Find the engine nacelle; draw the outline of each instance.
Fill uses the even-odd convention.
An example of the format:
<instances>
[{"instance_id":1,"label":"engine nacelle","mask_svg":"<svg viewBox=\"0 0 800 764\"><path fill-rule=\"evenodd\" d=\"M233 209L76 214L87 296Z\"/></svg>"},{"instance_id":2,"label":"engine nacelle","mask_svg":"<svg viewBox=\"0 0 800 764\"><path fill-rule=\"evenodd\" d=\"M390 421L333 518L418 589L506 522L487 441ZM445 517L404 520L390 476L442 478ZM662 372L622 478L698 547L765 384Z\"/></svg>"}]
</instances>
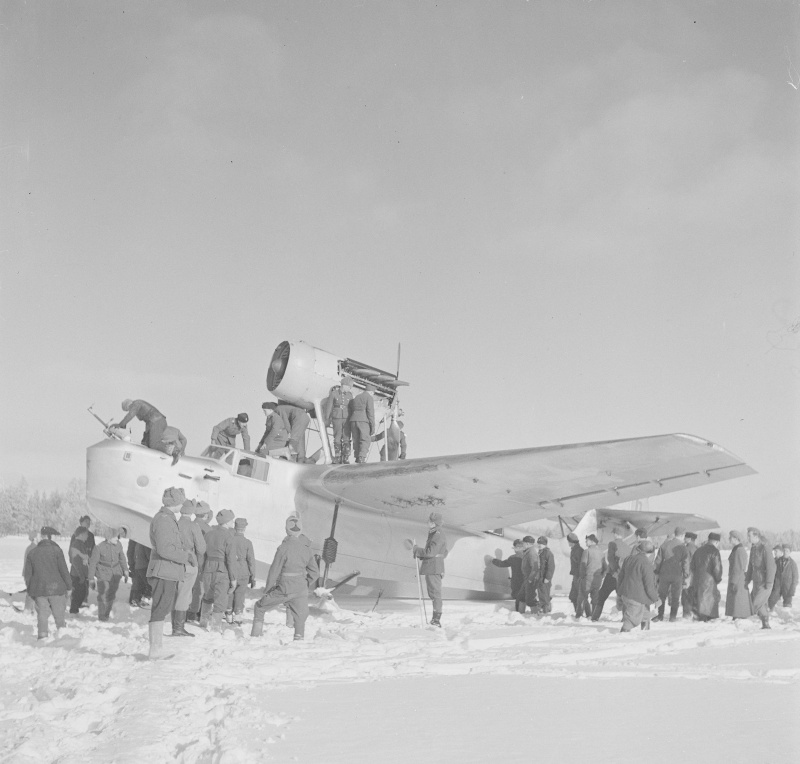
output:
<instances>
[{"instance_id":1,"label":"engine nacelle","mask_svg":"<svg viewBox=\"0 0 800 764\"><path fill-rule=\"evenodd\" d=\"M363 389L367 384L374 384L376 402L381 401L388 405L393 404L399 386L408 384L389 373L347 358L340 358L302 341L284 341L279 344L272 356L267 377L267 389L278 398L311 411L316 403L326 398L334 385L340 384L343 375L348 375L353 379L354 387Z\"/></svg>"}]
</instances>

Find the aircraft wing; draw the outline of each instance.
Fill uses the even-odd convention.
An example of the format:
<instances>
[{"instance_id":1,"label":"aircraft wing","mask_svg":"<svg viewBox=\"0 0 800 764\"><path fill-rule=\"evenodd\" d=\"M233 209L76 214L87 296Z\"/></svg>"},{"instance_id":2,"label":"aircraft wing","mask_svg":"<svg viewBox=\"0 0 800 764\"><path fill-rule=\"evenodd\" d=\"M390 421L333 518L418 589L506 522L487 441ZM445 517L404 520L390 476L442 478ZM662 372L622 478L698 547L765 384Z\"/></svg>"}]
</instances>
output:
<instances>
[{"instance_id":1,"label":"aircraft wing","mask_svg":"<svg viewBox=\"0 0 800 764\"><path fill-rule=\"evenodd\" d=\"M389 516L425 522L431 510L443 513L445 525L478 531L509 526L559 515L571 515L595 508L704 485L752 474L756 472L727 450L705 439L685 434L670 434L640 438L353 465L335 466L302 479L301 490Z\"/></svg>"},{"instance_id":2,"label":"aircraft wing","mask_svg":"<svg viewBox=\"0 0 800 764\"><path fill-rule=\"evenodd\" d=\"M645 529L650 536L658 536L673 532L675 526L682 526L685 530L696 532L720 527L719 523L714 519L694 514L667 512L657 512L646 510L637 510L602 508L596 510L596 520L599 529L607 526L624 525Z\"/></svg>"}]
</instances>

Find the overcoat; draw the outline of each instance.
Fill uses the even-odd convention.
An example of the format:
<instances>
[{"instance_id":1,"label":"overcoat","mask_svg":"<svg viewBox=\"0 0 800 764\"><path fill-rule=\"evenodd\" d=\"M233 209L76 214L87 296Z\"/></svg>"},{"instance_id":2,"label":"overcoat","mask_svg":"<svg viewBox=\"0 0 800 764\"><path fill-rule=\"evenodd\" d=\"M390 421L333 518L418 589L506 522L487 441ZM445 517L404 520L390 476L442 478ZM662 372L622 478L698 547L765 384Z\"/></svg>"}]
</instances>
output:
<instances>
[{"instance_id":1,"label":"overcoat","mask_svg":"<svg viewBox=\"0 0 800 764\"><path fill-rule=\"evenodd\" d=\"M719 550L712 543L705 543L692 556L691 570L695 609L698 615L713 618L719 618L719 603L721 598L717 586L722 578L722 563Z\"/></svg>"},{"instance_id":2,"label":"overcoat","mask_svg":"<svg viewBox=\"0 0 800 764\"><path fill-rule=\"evenodd\" d=\"M747 554L742 544L738 544L732 549L728 559L729 567L726 600L725 615L737 618L747 618L752 615L750 597L745 582L745 575L747 567Z\"/></svg>"}]
</instances>

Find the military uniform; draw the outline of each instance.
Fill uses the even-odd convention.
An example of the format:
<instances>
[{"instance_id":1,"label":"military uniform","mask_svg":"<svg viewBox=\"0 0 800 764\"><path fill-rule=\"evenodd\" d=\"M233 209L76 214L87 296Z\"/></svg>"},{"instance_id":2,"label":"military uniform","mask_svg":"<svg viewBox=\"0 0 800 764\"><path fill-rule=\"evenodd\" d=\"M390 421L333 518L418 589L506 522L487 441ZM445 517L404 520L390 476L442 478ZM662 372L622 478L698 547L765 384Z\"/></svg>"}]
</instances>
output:
<instances>
[{"instance_id":1,"label":"military uniform","mask_svg":"<svg viewBox=\"0 0 800 764\"><path fill-rule=\"evenodd\" d=\"M776 570L775 560L761 539L759 542L751 545L748 566L745 578L745 584L753 584L751 592L751 605L753 613L759 616L763 628L769 628L768 621L769 616L768 599L773 587Z\"/></svg>"},{"instance_id":2,"label":"military uniform","mask_svg":"<svg viewBox=\"0 0 800 764\"><path fill-rule=\"evenodd\" d=\"M195 636L184 629L187 618L187 612L191 604L194 586L199 574L200 564L206 550L206 544L200 528L192 521L190 516L196 511L196 502L187 500L182 508L178 524L184 547L192 552L194 559L194 564L188 563L183 580L179 582L172 616L173 636Z\"/></svg>"},{"instance_id":3,"label":"military uniform","mask_svg":"<svg viewBox=\"0 0 800 764\"><path fill-rule=\"evenodd\" d=\"M50 613L54 616L57 629L65 628L66 593L71 589L72 584L62 549L48 537L57 534L52 528L46 527L41 529L44 537L26 557L23 574L28 594L34 599L37 613L37 630L38 640L48 637L48 624Z\"/></svg>"},{"instance_id":4,"label":"military uniform","mask_svg":"<svg viewBox=\"0 0 800 764\"><path fill-rule=\"evenodd\" d=\"M571 532L567 538L573 537L574 541L570 546L570 574L572 578L571 587L569 595L569 599L572 603L574 607L576 616L579 616L578 605L578 601L580 574L580 567L582 556L584 549L580 545L575 534Z\"/></svg>"},{"instance_id":5,"label":"military uniform","mask_svg":"<svg viewBox=\"0 0 800 764\"><path fill-rule=\"evenodd\" d=\"M243 448L246 452L250 450L250 438L246 421L241 420L237 417L232 417L224 420L218 424L212 429L211 442L216 445L235 448L237 435L241 435L243 444Z\"/></svg>"},{"instance_id":6,"label":"military uniform","mask_svg":"<svg viewBox=\"0 0 800 764\"><path fill-rule=\"evenodd\" d=\"M621 631L627 632L640 625L642 629L649 628L650 605L658 600L658 594L653 566L648 557L649 552L653 549L651 541L645 540L638 544L627 558L623 561L618 578L617 589L622 604L623 620Z\"/></svg>"},{"instance_id":7,"label":"military uniform","mask_svg":"<svg viewBox=\"0 0 800 764\"><path fill-rule=\"evenodd\" d=\"M131 542L135 544L133 555L134 560L130 569L132 581L130 596L130 604L138 606L141 606L141 599L152 597L152 589L148 583L146 574L149 563L151 551L150 548L142 544Z\"/></svg>"},{"instance_id":8,"label":"military uniform","mask_svg":"<svg viewBox=\"0 0 800 764\"><path fill-rule=\"evenodd\" d=\"M231 510L222 510L217 516L218 525L212 528L206 535L206 555L203 576L204 592L202 602L200 626L207 627L211 618L211 629L218 629L221 624L222 616L227 608L230 585L235 578L233 570L233 530L222 526L234 518Z\"/></svg>"},{"instance_id":9,"label":"military uniform","mask_svg":"<svg viewBox=\"0 0 800 764\"><path fill-rule=\"evenodd\" d=\"M110 425L124 429L134 417L145 423L145 428L141 443L149 448L158 448L164 431L167 426L167 421L164 415L152 405L140 399L130 402L126 415L117 425Z\"/></svg>"},{"instance_id":10,"label":"military uniform","mask_svg":"<svg viewBox=\"0 0 800 764\"><path fill-rule=\"evenodd\" d=\"M607 568L592 611L591 621L598 621L602 613L604 605L609 595L616 590L618 577L622 562L631 552L630 544L618 537L608 543L607 554Z\"/></svg>"},{"instance_id":11,"label":"military uniform","mask_svg":"<svg viewBox=\"0 0 800 764\"><path fill-rule=\"evenodd\" d=\"M445 535L441 528L443 520L442 515L438 513L431 513L429 522L434 523L434 527L430 529L425 547L414 547L413 552L415 557L421 560L419 571L421 575L425 575L428 595L432 602L433 610L431 625L440 626L440 620L442 613L442 581L445 570L444 559L448 555L448 550Z\"/></svg>"},{"instance_id":12,"label":"military uniform","mask_svg":"<svg viewBox=\"0 0 800 764\"><path fill-rule=\"evenodd\" d=\"M348 424L353 444L353 449L356 463L366 462L369 452L372 437L375 431L375 420L373 396L366 390L356 395L348 404Z\"/></svg>"},{"instance_id":13,"label":"military uniform","mask_svg":"<svg viewBox=\"0 0 800 764\"><path fill-rule=\"evenodd\" d=\"M658 609L658 615L654 620L659 621L663 619L667 598L669 599L671 621L676 620L684 580L689 575L688 562L688 553L681 538L673 537L664 542L659 549L654 565L654 569L658 579L658 592L661 603Z\"/></svg>"},{"instance_id":14,"label":"military uniform","mask_svg":"<svg viewBox=\"0 0 800 764\"><path fill-rule=\"evenodd\" d=\"M98 619L105 622L109 619L120 581L123 576L127 579L129 572L126 558L120 543L105 540L96 546L89 561L88 570L88 579L97 578L97 593Z\"/></svg>"},{"instance_id":15,"label":"military uniform","mask_svg":"<svg viewBox=\"0 0 800 764\"><path fill-rule=\"evenodd\" d=\"M576 615L580 616L584 615L591 618L594 608L598 601L598 596L605 570L605 559L599 547L595 544L583 550L579 570L578 601L576 607Z\"/></svg>"},{"instance_id":16,"label":"military uniform","mask_svg":"<svg viewBox=\"0 0 800 764\"><path fill-rule=\"evenodd\" d=\"M178 428L169 426L165 427L160 440L152 446L153 449L161 451L173 457L172 463L175 464L185 453L187 442L186 438Z\"/></svg>"},{"instance_id":17,"label":"military uniform","mask_svg":"<svg viewBox=\"0 0 800 764\"><path fill-rule=\"evenodd\" d=\"M298 641L304 639L304 629L308 614L308 589L314 587L319 577L319 568L309 540L301 534L302 528L299 517L291 516L286 521L287 535L277 550L270 568L263 595L255 605L251 636L262 636L264 616L267 611L285 603L288 608L294 624L294 639Z\"/></svg>"},{"instance_id":18,"label":"military uniform","mask_svg":"<svg viewBox=\"0 0 800 764\"><path fill-rule=\"evenodd\" d=\"M524 550L522 557L522 564L523 586L522 597L523 601L522 606L519 612L525 613L525 605L531 608L531 612L534 613L538 611L537 580L539 572L539 560L537 550L533 544Z\"/></svg>"},{"instance_id":19,"label":"military uniform","mask_svg":"<svg viewBox=\"0 0 800 764\"><path fill-rule=\"evenodd\" d=\"M289 434L288 445L297 453L297 461L301 463L306 459L305 434L310 422L310 416L303 408L289 404L282 403L277 406L276 411L281 418L284 427Z\"/></svg>"},{"instance_id":20,"label":"military uniform","mask_svg":"<svg viewBox=\"0 0 800 764\"><path fill-rule=\"evenodd\" d=\"M229 597L228 609L226 615L230 623L243 613L245 596L248 584L255 586L255 561L253 545L251 541L244 536L247 521L243 518L238 518L235 522L235 529L233 538L232 569L233 578L236 582L236 587Z\"/></svg>"},{"instance_id":21,"label":"military uniform","mask_svg":"<svg viewBox=\"0 0 800 764\"><path fill-rule=\"evenodd\" d=\"M682 614L684 618L691 618L693 614L694 602L694 578L692 572L692 559L698 548L694 541L696 535L692 537L687 535L688 540L684 541L687 552L687 559L686 563L689 573L681 593L681 600Z\"/></svg>"},{"instance_id":22,"label":"military uniform","mask_svg":"<svg viewBox=\"0 0 800 764\"><path fill-rule=\"evenodd\" d=\"M205 551L198 559L198 572L192 592L192 600L187 615L187 620L198 620L201 607L201 603L203 590L203 574L206 554L205 556ZM203 516L199 517L196 516L193 523L202 534L204 541L206 536L210 529L210 525L206 521ZM199 502L206 510L209 505L204 502Z\"/></svg>"},{"instance_id":23,"label":"military uniform","mask_svg":"<svg viewBox=\"0 0 800 764\"><path fill-rule=\"evenodd\" d=\"M82 525L79 525L71 537L68 552L68 557L72 565L74 559L73 554L73 550L77 549L78 553L85 558L84 565L86 575L77 581L77 592L74 591L75 585L73 581L73 587L72 602L70 610L77 613L81 605L85 603L88 597L88 561L95 547L95 538L93 533ZM76 537L81 530L86 530L88 537L84 540L80 540Z\"/></svg>"},{"instance_id":24,"label":"military uniform","mask_svg":"<svg viewBox=\"0 0 800 764\"><path fill-rule=\"evenodd\" d=\"M351 436L348 422L350 401L354 400L353 395L349 388L341 386L332 387L323 407L323 412L326 426L332 426L333 430L334 458L334 463L348 463L350 458Z\"/></svg>"},{"instance_id":25,"label":"military uniform","mask_svg":"<svg viewBox=\"0 0 800 764\"><path fill-rule=\"evenodd\" d=\"M541 547L539 551L539 571L537 581L537 591L539 602L540 612L545 613L550 613L552 609L551 600L551 590L552 580L555 570L555 559L551 550L539 540L539 543Z\"/></svg>"},{"instance_id":26,"label":"military uniform","mask_svg":"<svg viewBox=\"0 0 800 764\"><path fill-rule=\"evenodd\" d=\"M287 430L281 417L274 409L272 413L266 421L265 431L257 447L256 452L260 454L269 454L270 451L286 447L289 440L289 431Z\"/></svg>"}]
</instances>

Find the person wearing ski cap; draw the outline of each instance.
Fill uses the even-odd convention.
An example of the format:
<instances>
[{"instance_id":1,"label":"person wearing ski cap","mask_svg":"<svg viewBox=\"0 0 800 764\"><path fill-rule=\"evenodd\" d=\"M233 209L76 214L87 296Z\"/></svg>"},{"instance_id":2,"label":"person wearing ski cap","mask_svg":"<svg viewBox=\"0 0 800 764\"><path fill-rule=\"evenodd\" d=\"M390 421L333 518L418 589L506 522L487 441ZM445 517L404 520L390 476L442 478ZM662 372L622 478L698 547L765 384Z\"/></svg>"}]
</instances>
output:
<instances>
[{"instance_id":1,"label":"person wearing ski cap","mask_svg":"<svg viewBox=\"0 0 800 764\"><path fill-rule=\"evenodd\" d=\"M231 417L224 420L212 428L211 443L220 446L236 448L236 436L241 435L243 444L243 448L246 452L250 450L250 439L249 432L247 428L249 417L247 413L240 413L235 417Z\"/></svg>"},{"instance_id":2,"label":"person wearing ski cap","mask_svg":"<svg viewBox=\"0 0 800 764\"><path fill-rule=\"evenodd\" d=\"M658 579L658 592L661 603L658 609L658 614L652 621L663 621L666 603L669 598L670 611L669 622L676 622L684 580L689 576L688 559L688 553L682 539L687 529L676 525L672 537L666 540L660 547L655 560L654 569Z\"/></svg>"},{"instance_id":3,"label":"person wearing ski cap","mask_svg":"<svg viewBox=\"0 0 800 764\"><path fill-rule=\"evenodd\" d=\"M211 631L221 631L223 614L227 611L229 594L234 591L237 583L233 568L233 560L234 552L232 527L235 516L231 509L221 509L216 516L217 525L211 528L205 537L206 549L203 577L204 592L201 605L200 626Z\"/></svg>"},{"instance_id":4,"label":"person wearing ski cap","mask_svg":"<svg viewBox=\"0 0 800 764\"><path fill-rule=\"evenodd\" d=\"M192 598L189 609L187 611L187 621L199 621L203 589L203 574L206 555L204 549L204 553L198 558L198 571L192 591ZM205 538L211 527L208 522L212 514L211 508L207 502L201 500L195 503L195 507L193 525L195 525L202 535L205 543Z\"/></svg>"},{"instance_id":5,"label":"person wearing ski cap","mask_svg":"<svg viewBox=\"0 0 800 764\"><path fill-rule=\"evenodd\" d=\"M186 498L182 488L170 487L164 491L161 508L155 515L150 525L150 541L151 553L147 571L147 579L152 589L152 601L149 625L150 659L163 658L163 622L173 609L179 583L185 575L187 566L197 565L193 552L185 548L178 524L177 516Z\"/></svg>"},{"instance_id":6,"label":"person wearing ski cap","mask_svg":"<svg viewBox=\"0 0 800 764\"><path fill-rule=\"evenodd\" d=\"M752 612L760 617L763 629L770 629L769 618L768 599L773 587L776 570L775 561L763 542L762 532L756 527L748 527L748 538L751 545L748 566L745 578L745 585L752 583L752 589L750 595Z\"/></svg>"},{"instance_id":7,"label":"person wearing ski cap","mask_svg":"<svg viewBox=\"0 0 800 764\"><path fill-rule=\"evenodd\" d=\"M185 437L179 429L168 425L164 430L158 443L154 444L152 448L163 452L172 457L172 465L175 465L184 454L187 446L187 441Z\"/></svg>"},{"instance_id":8,"label":"person wearing ski cap","mask_svg":"<svg viewBox=\"0 0 800 764\"><path fill-rule=\"evenodd\" d=\"M52 613L55 622L58 636L65 627L66 596L73 586L67 567L63 551L51 538L60 534L50 526L43 526L40 532L41 539L35 548L28 553L24 566L23 573L28 595L34 600L37 614L37 639L42 640L49 636L48 629L49 618Z\"/></svg>"},{"instance_id":9,"label":"person wearing ski cap","mask_svg":"<svg viewBox=\"0 0 800 764\"><path fill-rule=\"evenodd\" d=\"M654 544L648 539L642 539L634 546L630 555L623 561L617 581L617 591L622 604L623 619L621 632L629 632L638 625L642 630L649 628L651 604L658 603L658 592L651 557L654 551Z\"/></svg>"},{"instance_id":10,"label":"person wearing ski cap","mask_svg":"<svg viewBox=\"0 0 800 764\"><path fill-rule=\"evenodd\" d=\"M72 534L67 555L71 565L75 564L75 554L79 555L83 564L79 566L84 572L78 588L73 581L73 588L71 612L77 613L79 608L85 605L88 597L88 565L89 559L95 547L95 538L90 529L91 519L87 514L79 519L79 525ZM77 606L75 603L77 598Z\"/></svg>"},{"instance_id":11,"label":"person wearing ski cap","mask_svg":"<svg viewBox=\"0 0 800 764\"><path fill-rule=\"evenodd\" d=\"M186 630L187 612L191 603L192 595L195 582L198 576L199 567L206 550L206 544L201 529L191 520L191 516L197 511L197 503L193 500L185 500L181 508L178 525L184 547L192 553L194 558L194 564L187 564L183 579L179 582L172 614L172 636L195 637L192 633Z\"/></svg>"},{"instance_id":12,"label":"person wearing ski cap","mask_svg":"<svg viewBox=\"0 0 800 764\"><path fill-rule=\"evenodd\" d=\"M241 616L243 612L246 592L248 584L252 589L255 585L255 561L253 545L244 535L248 522L246 518L236 518L234 525L232 569L236 585L229 597L228 608L225 614L226 621L230 624L241 625Z\"/></svg>"},{"instance_id":13,"label":"person wearing ski cap","mask_svg":"<svg viewBox=\"0 0 800 764\"><path fill-rule=\"evenodd\" d=\"M271 402L263 402L262 409L265 416L265 431L256 449L256 453L269 455L270 451L280 449L285 447L289 440L289 432L284 425L283 418L277 413L277 403Z\"/></svg>"},{"instance_id":14,"label":"person wearing ski cap","mask_svg":"<svg viewBox=\"0 0 800 764\"><path fill-rule=\"evenodd\" d=\"M117 530L113 528L107 528L104 541L96 546L90 558L88 568L88 578L90 587L97 590L98 619L103 622L109 619L121 578L127 583L129 572L127 561L117 534Z\"/></svg>"},{"instance_id":15,"label":"person wearing ski cap","mask_svg":"<svg viewBox=\"0 0 800 764\"><path fill-rule=\"evenodd\" d=\"M428 595L432 602L433 612L430 625L441 627L442 603L442 582L445 571L444 560L448 553L446 537L442 530L443 516L437 512L432 512L429 517L429 531L425 547L414 546L413 551L414 557L420 560L420 574L425 576Z\"/></svg>"},{"instance_id":16,"label":"person wearing ski cap","mask_svg":"<svg viewBox=\"0 0 800 764\"><path fill-rule=\"evenodd\" d=\"M731 545L731 551L728 557L728 580L726 596L725 615L731 617L735 620L750 617L752 613L750 598L745 579L747 568L747 553L744 547L744 535L735 529L729 532L729 541Z\"/></svg>"},{"instance_id":17,"label":"person wearing ski cap","mask_svg":"<svg viewBox=\"0 0 800 764\"><path fill-rule=\"evenodd\" d=\"M110 423L109 429L115 428L124 429L134 417L145 423L145 429L141 443L149 448L158 449L164 430L167 426L167 421L164 415L148 402L140 399L133 400L125 399L121 405L123 411L127 412L125 417L118 424Z\"/></svg>"},{"instance_id":18,"label":"person wearing ski cap","mask_svg":"<svg viewBox=\"0 0 800 764\"><path fill-rule=\"evenodd\" d=\"M572 603L575 611L575 618L579 618L579 595L580 567L582 556L584 551L579 542L578 535L571 531L566 537L570 548L570 574L572 578L571 587L569 594L569 599Z\"/></svg>"},{"instance_id":19,"label":"person wearing ski cap","mask_svg":"<svg viewBox=\"0 0 800 764\"><path fill-rule=\"evenodd\" d=\"M302 534L302 522L300 516L292 514L288 517L285 524L287 535L277 550L270 568L264 590L264 594L255 605L251 636L258 637L263 634L264 616L267 611L285 603L288 609L294 624L294 641L303 641L305 625L308 615L308 591L316 587L319 576L319 567L309 539Z\"/></svg>"},{"instance_id":20,"label":"person wearing ski cap","mask_svg":"<svg viewBox=\"0 0 800 764\"><path fill-rule=\"evenodd\" d=\"M537 545L539 548L539 571L537 581L537 591L539 602L540 612L544 614L550 613L552 608L551 603L551 584L555 569L555 558L548 546L548 539L544 536L540 536L537 540Z\"/></svg>"}]
</instances>

